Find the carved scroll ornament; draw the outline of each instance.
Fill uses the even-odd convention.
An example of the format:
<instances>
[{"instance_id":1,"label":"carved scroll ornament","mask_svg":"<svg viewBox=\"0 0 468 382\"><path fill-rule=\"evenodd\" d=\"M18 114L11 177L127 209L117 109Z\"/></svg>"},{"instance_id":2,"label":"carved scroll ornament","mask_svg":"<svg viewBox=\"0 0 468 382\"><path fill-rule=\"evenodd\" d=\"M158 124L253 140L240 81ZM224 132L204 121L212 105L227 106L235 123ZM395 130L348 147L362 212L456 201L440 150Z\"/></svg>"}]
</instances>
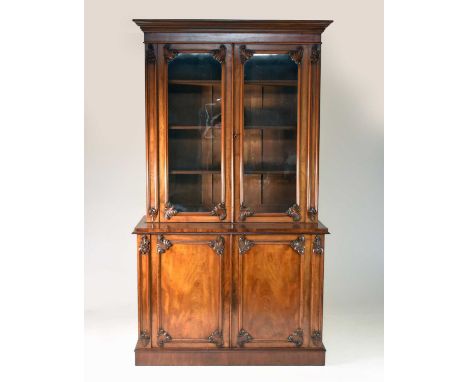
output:
<instances>
[{"instance_id":1,"label":"carved scroll ornament","mask_svg":"<svg viewBox=\"0 0 468 382\"><path fill-rule=\"evenodd\" d=\"M158 346L163 347L165 343L169 342L173 339L172 338L169 333L168 333L163 329L159 329L158 334L157 340Z\"/></svg>"},{"instance_id":2,"label":"carved scroll ornament","mask_svg":"<svg viewBox=\"0 0 468 382\"><path fill-rule=\"evenodd\" d=\"M299 46L297 50L290 51L289 54L290 58L298 65L301 63L303 55L303 48Z\"/></svg>"},{"instance_id":3,"label":"carved scroll ornament","mask_svg":"<svg viewBox=\"0 0 468 382\"><path fill-rule=\"evenodd\" d=\"M223 45L221 45L219 49L214 49L216 50L211 51L211 53L214 59L215 59L221 64L225 62L226 51L226 47Z\"/></svg>"},{"instance_id":4,"label":"carved scroll ornament","mask_svg":"<svg viewBox=\"0 0 468 382\"><path fill-rule=\"evenodd\" d=\"M147 235L143 235L140 242L139 249L139 253L142 255L148 255L150 252L150 239Z\"/></svg>"},{"instance_id":5,"label":"carved scroll ornament","mask_svg":"<svg viewBox=\"0 0 468 382\"><path fill-rule=\"evenodd\" d=\"M213 207L213 208L210 214L213 216L218 216L219 218L219 220L224 220L226 217L226 209L225 204L226 203L222 202Z\"/></svg>"},{"instance_id":6,"label":"carved scroll ornament","mask_svg":"<svg viewBox=\"0 0 468 382\"><path fill-rule=\"evenodd\" d=\"M245 206L243 202L242 201L240 208L240 219L241 221L245 221L246 218L254 215L254 211L249 208L250 207Z\"/></svg>"},{"instance_id":7,"label":"carved scroll ornament","mask_svg":"<svg viewBox=\"0 0 468 382\"><path fill-rule=\"evenodd\" d=\"M286 212L287 215L291 217L292 217L293 221L299 221L301 217L300 214L300 208L297 204L293 204Z\"/></svg>"},{"instance_id":8,"label":"carved scroll ornament","mask_svg":"<svg viewBox=\"0 0 468 382\"><path fill-rule=\"evenodd\" d=\"M223 237L222 236L218 236L215 240L209 241L208 245L209 245L210 249L211 247L217 255L223 255L224 251L225 242Z\"/></svg>"},{"instance_id":9,"label":"carved scroll ornament","mask_svg":"<svg viewBox=\"0 0 468 382\"><path fill-rule=\"evenodd\" d=\"M292 248L300 255L304 255L305 253L305 237L303 236L299 236L298 238L292 241L291 240L290 247Z\"/></svg>"},{"instance_id":10,"label":"carved scroll ornament","mask_svg":"<svg viewBox=\"0 0 468 382\"><path fill-rule=\"evenodd\" d=\"M312 341L314 345L320 345L322 341L322 335L321 331L317 330L314 330L311 336Z\"/></svg>"},{"instance_id":11,"label":"carved scroll ornament","mask_svg":"<svg viewBox=\"0 0 468 382\"><path fill-rule=\"evenodd\" d=\"M316 235L313 244L313 252L318 255L322 255L323 253L323 249L320 236L318 235Z\"/></svg>"},{"instance_id":12,"label":"carved scroll ornament","mask_svg":"<svg viewBox=\"0 0 468 382\"><path fill-rule=\"evenodd\" d=\"M316 64L319 63L320 59L320 45L313 45L312 47L311 58L311 62L312 64Z\"/></svg>"},{"instance_id":13,"label":"carved scroll ornament","mask_svg":"<svg viewBox=\"0 0 468 382\"><path fill-rule=\"evenodd\" d=\"M246 49L246 47L247 46L244 45L240 46L240 59L242 64L243 64L247 61L253 56L255 52L252 50Z\"/></svg>"},{"instance_id":14,"label":"carved scroll ornament","mask_svg":"<svg viewBox=\"0 0 468 382\"><path fill-rule=\"evenodd\" d=\"M157 251L160 255L166 252L172 245L172 244L169 240L165 239L163 235L158 235L157 244Z\"/></svg>"},{"instance_id":15,"label":"carved scroll ornament","mask_svg":"<svg viewBox=\"0 0 468 382\"><path fill-rule=\"evenodd\" d=\"M147 44L146 47L145 53L146 63L149 64L155 64L156 60L156 56L154 51L154 47L153 44Z\"/></svg>"},{"instance_id":16,"label":"carved scroll ornament","mask_svg":"<svg viewBox=\"0 0 468 382\"><path fill-rule=\"evenodd\" d=\"M216 330L208 337L209 342L214 344L218 347L222 347L224 343L222 331Z\"/></svg>"},{"instance_id":17,"label":"carved scroll ornament","mask_svg":"<svg viewBox=\"0 0 468 382\"><path fill-rule=\"evenodd\" d=\"M238 346L243 347L245 343L251 342L253 339L253 338L246 330L242 329L238 332L237 341Z\"/></svg>"},{"instance_id":18,"label":"carved scroll ornament","mask_svg":"<svg viewBox=\"0 0 468 382\"><path fill-rule=\"evenodd\" d=\"M164 215L167 220L169 220L178 213L177 209L169 202L168 201L165 205Z\"/></svg>"},{"instance_id":19,"label":"carved scroll ornament","mask_svg":"<svg viewBox=\"0 0 468 382\"><path fill-rule=\"evenodd\" d=\"M249 240L243 235L241 236L240 236L238 240L239 254L242 255L243 255L254 246L254 242Z\"/></svg>"},{"instance_id":20,"label":"carved scroll ornament","mask_svg":"<svg viewBox=\"0 0 468 382\"><path fill-rule=\"evenodd\" d=\"M178 51L170 48L170 45L165 45L163 49L164 53L164 57L167 63L171 62L172 60L176 58L179 53Z\"/></svg>"},{"instance_id":21,"label":"carved scroll ornament","mask_svg":"<svg viewBox=\"0 0 468 382\"><path fill-rule=\"evenodd\" d=\"M316 208L312 207L310 207L308 211L309 217L312 220L317 216L318 212Z\"/></svg>"},{"instance_id":22,"label":"carved scroll ornament","mask_svg":"<svg viewBox=\"0 0 468 382\"><path fill-rule=\"evenodd\" d=\"M149 335L147 330L142 330L140 333L139 340L141 344L145 347L149 344L150 339L150 335Z\"/></svg>"},{"instance_id":23,"label":"carved scroll ornament","mask_svg":"<svg viewBox=\"0 0 468 382\"><path fill-rule=\"evenodd\" d=\"M303 342L303 331L301 328L297 328L292 334L288 336L287 340L290 342L294 343L296 347L298 347L302 346Z\"/></svg>"}]
</instances>

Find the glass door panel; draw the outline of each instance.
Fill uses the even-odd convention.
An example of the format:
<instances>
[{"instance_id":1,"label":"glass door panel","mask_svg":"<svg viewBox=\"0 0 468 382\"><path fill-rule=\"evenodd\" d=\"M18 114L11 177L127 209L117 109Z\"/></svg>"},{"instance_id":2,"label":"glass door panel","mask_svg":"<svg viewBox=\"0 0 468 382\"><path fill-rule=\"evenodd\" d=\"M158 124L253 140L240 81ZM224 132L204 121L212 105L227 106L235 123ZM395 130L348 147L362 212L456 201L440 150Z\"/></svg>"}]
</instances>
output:
<instances>
[{"instance_id":1,"label":"glass door panel","mask_svg":"<svg viewBox=\"0 0 468 382\"><path fill-rule=\"evenodd\" d=\"M297 184L298 78L298 67L289 54L260 54L254 53L244 63L242 152L243 192L241 210L241 220L251 216L258 216L264 213L271 214L285 214L292 207L296 206Z\"/></svg>"},{"instance_id":2,"label":"glass door panel","mask_svg":"<svg viewBox=\"0 0 468 382\"><path fill-rule=\"evenodd\" d=\"M221 193L222 183L221 175L222 121L222 101L221 97L222 81L222 64L214 58L212 53L180 53L168 63L168 177L167 181L169 202L166 206L166 218L171 219L171 214L186 213L208 213L222 201Z\"/></svg>"}]
</instances>

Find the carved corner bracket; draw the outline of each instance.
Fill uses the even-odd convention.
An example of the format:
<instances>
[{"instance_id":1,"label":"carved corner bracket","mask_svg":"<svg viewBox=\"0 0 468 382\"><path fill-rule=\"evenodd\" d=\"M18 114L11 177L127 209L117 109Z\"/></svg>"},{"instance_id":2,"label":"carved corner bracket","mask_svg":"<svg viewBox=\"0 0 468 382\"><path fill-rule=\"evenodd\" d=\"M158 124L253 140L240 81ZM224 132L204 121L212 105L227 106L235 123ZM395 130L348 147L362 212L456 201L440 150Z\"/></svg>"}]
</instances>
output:
<instances>
[{"instance_id":1,"label":"carved corner bracket","mask_svg":"<svg viewBox=\"0 0 468 382\"><path fill-rule=\"evenodd\" d=\"M311 339L314 345L320 345L322 342L322 335L321 331L317 330L313 331L313 332L311 336Z\"/></svg>"},{"instance_id":2,"label":"carved corner bracket","mask_svg":"<svg viewBox=\"0 0 468 382\"><path fill-rule=\"evenodd\" d=\"M304 255L305 253L305 237L301 235L296 239L290 242L290 247L300 255Z\"/></svg>"},{"instance_id":3,"label":"carved corner bracket","mask_svg":"<svg viewBox=\"0 0 468 382\"><path fill-rule=\"evenodd\" d=\"M167 220L169 220L178 213L177 209L169 202L168 201L165 205L164 215Z\"/></svg>"},{"instance_id":4,"label":"carved corner bracket","mask_svg":"<svg viewBox=\"0 0 468 382\"><path fill-rule=\"evenodd\" d=\"M221 256L224 252L225 242L223 237L222 236L218 236L217 238L209 242L208 244L211 249L213 249L216 254Z\"/></svg>"},{"instance_id":5,"label":"carved corner bracket","mask_svg":"<svg viewBox=\"0 0 468 382\"><path fill-rule=\"evenodd\" d=\"M142 330L140 333L139 338L139 342L145 347L149 344L150 340L150 335L149 335L147 330Z\"/></svg>"},{"instance_id":6,"label":"carved corner bracket","mask_svg":"<svg viewBox=\"0 0 468 382\"><path fill-rule=\"evenodd\" d=\"M172 60L176 58L179 53L178 51L170 48L170 45L165 45L163 49L164 53L164 57L167 63L171 62Z\"/></svg>"},{"instance_id":7,"label":"carved corner bracket","mask_svg":"<svg viewBox=\"0 0 468 382\"><path fill-rule=\"evenodd\" d=\"M319 44L316 44L312 46L311 57L311 63L313 64L317 64L320 62L321 52L321 48Z\"/></svg>"},{"instance_id":8,"label":"carved corner bracket","mask_svg":"<svg viewBox=\"0 0 468 382\"><path fill-rule=\"evenodd\" d=\"M242 329L238 332L237 341L238 346L243 347L245 343L251 342L253 339L253 338L246 330Z\"/></svg>"},{"instance_id":9,"label":"carved corner bracket","mask_svg":"<svg viewBox=\"0 0 468 382\"><path fill-rule=\"evenodd\" d=\"M163 329L159 329L157 339L158 346L163 347L165 343L169 342L173 339L172 338L169 333L168 333Z\"/></svg>"},{"instance_id":10,"label":"carved corner bracket","mask_svg":"<svg viewBox=\"0 0 468 382\"><path fill-rule=\"evenodd\" d=\"M240 219L241 221L245 221L246 218L254 215L254 211L248 207L242 202L240 208Z\"/></svg>"},{"instance_id":11,"label":"carved corner bracket","mask_svg":"<svg viewBox=\"0 0 468 382\"><path fill-rule=\"evenodd\" d=\"M143 235L140 242L139 249L139 253L142 255L148 255L150 252L150 237L149 239L148 235Z\"/></svg>"},{"instance_id":12,"label":"carved corner bracket","mask_svg":"<svg viewBox=\"0 0 468 382\"><path fill-rule=\"evenodd\" d=\"M158 209L154 207L150 207L152 208L149 208L148 213L151 217L152 221L155 221L155 219L158 213Z\"/></svg>"},{"instance_id":13,"label":"carved corner bracket","mask_svg":"<svg viewBox=\"0 0 468 382\"><path fill-rule=\"evenodd\" d=\"M309 218L312 220L317 216L318 212L316 208L312 207L310 207L308 211Z\"/></svg>"},{"instance_id":14,"label":"carved corner bracket","mask_svg":"<svg viewBox=\"0 0 468 382\"><path fill-rule=\"evenodd\" d=\"M243 64L247 61L254 55L255 51L247 49L245 45L241 45L243 46L240 46L240 59L242 64Z\"/></svg>"},{"instance_id":15,"label":"carved corner bracket","mask_svg":"<svg viewBox=\"0 0 468 382\"><path fill-rule=\"evenodd\" d=\"M222 331L220 331L217 329L208 337L208 341L211 343L215 344L218 347L222 347L224 343Z\"/></svg>"},{"instance_id":16,"label":"carved corner bracket","mask_svg":"<svg viewBox=\"0 0 468 382\"><path fill-rule=\"evenodd\" d=\"M319 235L316 235L313 244L313 252L318 255L322 255L323 253L323 247L321 241L321 239Z\"/></svg>"},{"instance_id":17,"label":"carved corner bracket","mask_svg":"<svg viewBox=\"0 0 468 382\"><path fill-rule=\"evenodd\" d=\"M160 255L166 252L172 245L172 244L169 240L165 239L163 235L158 235L157 244L157 251Z\"/></svg>"},{"instance_id":18,"label":"carved corner bracket","mask_svg":"<svg viewBox=\"0 0 468 382\"><path fill-rule=\"evenodd\" d=\"M301 328L297 328L292 334L288 336L287 340L290 342L294 343L295 346L298 347L302 346L303 342L303 331Z\"/></svg>"},{"instance_id":19,"label":"carved corner bracket","mask_svg":"<svg viewBox=\"0 0 468 382\"><path fill-rule=\"evenodd\" d=\"M249 240L243 235L241 235L238 240L239 253L240 255L244 255L246 253L254 246L254 242Z\"/></svg>"},{"instance_id":20,"label":"carved corner bracket","mask_svg":"<svg viewBox=\"0 0 468 382\"><path fill-rule=\"evenodd\" d=\"M290 206L286 212L286 214L292 218L294 222L295 221L299 221L301 217L300 213L300 209L299 205L295 204L294 203L291 207Z\"/></svg>"},{"instance_id":21,"label":"carved corner bracket","mask_svg":"<svg viewBox=\"0 0 468 382\"><path fill-rule=\"evenodd\" d=\"M156 57L153 44L146 44L145 55L146 63L149 64L155 64L156 60Z\"/></svg>"},{"instance_id":22,"label":"carved corner bracket","mask_svg":"<svg viewBox=\"0 0 468 382\"><path fill-rule=\"evenodd\" d=\"M301 63L303 56L303 48L299 46L297 50L290 51L289 54L290 58L298 65Z\"/></svg>"},{"instance_id":23,"label":"carved corner bracket","mask_svg":"<svg viewBox=\"0 0 468 382\"><path fill-rule=\"evenodd\" d=\"M221 64L225 62L226 51L226 47L223 45L221 45L219 49L212 50L211 53L214 59L215 59Z\"/></svg>"},{"instance_id":24,"label":"carved corner bracket","mask_svg":"<svg viewBox=\"0 0 468 382\"><path fill-rule=\"evenodd\" d=\"M226 217L226 210L225 203L223 202L214 206L210 214L213 216L218 216L219 218L219 220L224 220Z\"/></svg>"}]
</instances>

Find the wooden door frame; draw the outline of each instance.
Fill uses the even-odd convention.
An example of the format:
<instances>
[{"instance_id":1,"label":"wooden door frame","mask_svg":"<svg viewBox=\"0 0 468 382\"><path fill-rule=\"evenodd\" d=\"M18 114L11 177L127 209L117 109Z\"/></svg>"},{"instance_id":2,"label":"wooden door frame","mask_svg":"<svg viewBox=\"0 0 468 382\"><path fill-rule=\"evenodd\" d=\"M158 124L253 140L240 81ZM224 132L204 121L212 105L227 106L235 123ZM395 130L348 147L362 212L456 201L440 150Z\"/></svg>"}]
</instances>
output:
<instances>
[{"instance_id":1,"label":"wooden door frame","mask_svg":"<svg viewBox=\"0 0 468 382\"><path fill-rule=\"evenodd\" d=\"M231 140L226 138L231 136L232 126L232 46L228 44L196 43L194 44L158 44L157 48L158 54L158 79L159 131L159 172L161 176L159 191L159 198L160 222L220 222L220 216L223 206L226 216L223 221L232 221L231 193L226 192L232 188L231 177L230 154L232 150ZM222 64L221 93L222 102L221 139L221 198L216 210L205 212L178 212L172 207L169 199L168 144L168 63L180 53L211 53Z\"/></svg>"},{"instance_id":2,"label":"wooden door frame","mask_svg":"<svg viewBox=\"0 0 468 382\"><path fill-rule=\"evenodd\" d=\"M168 234L166 235L153 235L152 246L153 246L151 264L152 264L151 275L151 283L153 287L151 290L151 325L152 329L151 338L151 347L156 348L177 348L184 347L205 348L230 347L229 331L230 333L230 295L231 291L230 284L231 280L230 273L230 256L231 252L230 248L231 242L229 235L222 235L204 234L200 235L174 234ZM207 255L213 255L218 256L219 273L218 298L218 327L213 329L212 334L208 333L207 338L201 338L197 339L189 338L174 338L164 329L164 317L162 309L162 304L161 279L163 270L162 263L162 256L170 256L172 248L179 244L190 245L206 245ZM224 240L222 249L219 245L220 236ZM222 345L216 342L219 338L220 334L223 341ZM216 252L222 250L222 253ZM209 338L214 335L213 339Z\"/></svg>"},{"instance_id":3,"label":"wooden door frame","mask_svg":"<svg viewBox=\"0 0 468 382\"><path fill-rule=\"evenodd\" d=\"M244 247L241 254L239 239L243 238L253 242L252 246L259 245L292 245L292 241L297 241L301 236L304 237L304 241L298 245L303 248L303 254L297 253L300 258L300 267L299 272L300 276L299 320L297 324L297 328L291 328L291 335L297 329L302 329L302 338L303 342L300 347L306 347L310 346L310 330L311 308L310 304L311 288L311 277L310 273L311 257L311 245L310 240L307 235L300 235L287 233L273 236L269 235L248 234L246 235L233 235L232 258L232 284L233 292L231 335L231 341L232 347L239 347L238 338L243 328L248 333L249 329L243 327L243 257L249 255L250 246ZM286 338L279 340L256 341L254 337L250 342L244 344L242 347L295 347L294 343Z\"/></svg>"},{"instance_id":4,"label":"wooden door frame","mask_svg":"<svg viewBox=\"0 0 468 382\"><path fill-rule=\"evenodd\" d=\"M235 188L234 204L235 208L234 218L238 222L244 221L251 222L291 222L295 219L300 222L306 221L306 203L307 147L303 142L307 142L308 120L308 81L309 63L307 59L303 59L306 47L303 43L269 44L236 44L234 48L234 66L235 80L234 87L235 95L234 114L235 118L234 122L235 130L234 136L236 141L234 158L237 165L234 170ZM249 216L248 212L241 218L241 207L243 203L243 175L244 105L244 64L255 52L278 54L289 54L292 60L298 65L297 108L296 169L296 205L300 208L296 210L293 206L283 213L255 213Z\"/></svg>"}]
</instances>

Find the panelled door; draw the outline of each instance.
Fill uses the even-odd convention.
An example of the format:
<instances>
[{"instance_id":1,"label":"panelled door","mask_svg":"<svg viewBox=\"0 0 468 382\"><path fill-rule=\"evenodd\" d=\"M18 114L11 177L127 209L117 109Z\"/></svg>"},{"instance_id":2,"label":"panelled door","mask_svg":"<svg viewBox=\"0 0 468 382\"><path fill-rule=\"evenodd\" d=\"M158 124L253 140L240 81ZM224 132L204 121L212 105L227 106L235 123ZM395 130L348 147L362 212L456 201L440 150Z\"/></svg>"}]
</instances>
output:
<instances>
[{"instance_id":1,"label":"panelled door","mask_svg":"<svg viewBox=\"0 0 468 382\"><path fill-rule=\"evenodd\" d=\"M235 45L235 81L234 85L235 93L235 177L236 181L235 216L236 221L250 221L254 222L267 221L305 221L306 202L305 183L307 148L307 125L308 79L309 62L302 59L304 47L295 45Z\"/></svg>"},{"instance_id":2,"label":"panelled door","mask_svg":"<svg viewBox=\"0 0 468 382\"><path fill-rule=\"evenodd\" d=\"M230 220L231 198L230 168L227 157L231 151L231 140L226 139L227 135L231 136L231 124L232 76L227 74L232 72L232 45L206 44L179 44L165 45L159 44L158 49L158 85L159 115L159 161L162 180L160 186L160 222L210 222Z\"/></svg>"},{"instance_id":3,"label":"panelled door","mask_svg":"<svg viewBox=\"0 0 468 382\"><path fill-rule=\"evenodd\" d=\"M233 283L234 287L233 326L231 337L232 346L243 347L296 347L309 346L310 326L310 273L308 269L310 265L310 242L304 235L235 235L234 240L234 250L233 254L234 264Z\"/></svg>"},{"instance_id":4,"label":"panelled door","mask_svg":"<svg viewBox=\"0 0 468 382\"><path fill-rule=\"evenodd\" d=\"M207 348L225 347L229 346L229 309L230 278L229 236L203 235L157 235L156 240L156 247L153 252L152 265L151 295L152 313L152 347L167 348L186 347Z\"/></svg>"}]
</instances>

